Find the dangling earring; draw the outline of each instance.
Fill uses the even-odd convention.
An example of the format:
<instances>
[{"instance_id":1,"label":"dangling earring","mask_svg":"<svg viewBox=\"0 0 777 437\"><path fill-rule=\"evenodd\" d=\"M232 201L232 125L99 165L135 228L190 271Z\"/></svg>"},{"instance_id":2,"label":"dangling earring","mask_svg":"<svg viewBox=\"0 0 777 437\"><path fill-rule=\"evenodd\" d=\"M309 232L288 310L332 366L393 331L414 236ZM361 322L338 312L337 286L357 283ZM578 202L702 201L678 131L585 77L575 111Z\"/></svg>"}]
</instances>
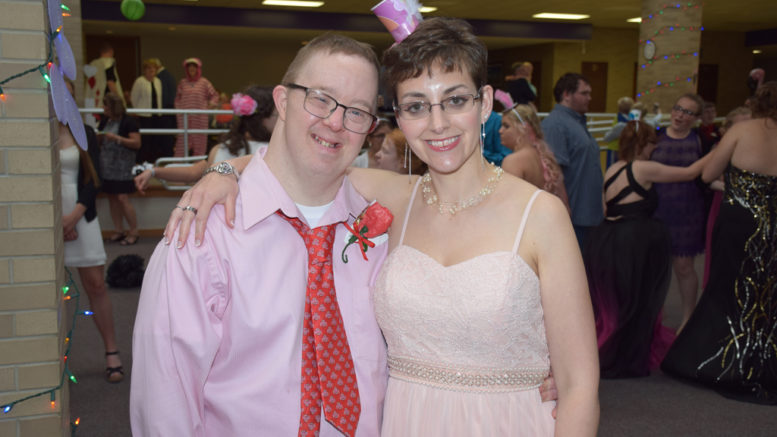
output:
<instances>
[{"instance_id":1,"label":"dangling earring","mask_svg":"<svg viewBox=\"0 0 777 437\"><path fill-rule=\"evenodd\" d=\"M411 173L412 165L412 157L410 147L408 143L406 142L405 146L404 161L404 168L406 168L408 172L409 180L410 183L412 180L412 171Z\"/></svg>"},{"instance_id":2,"label":"dangling earring","mask_svg":"<svg viewBox=\"0 0 777 437\"><path fill-rule=\"evenodd\" d=\"M481 126L480 146L481 152L481 164L485 166L484 149L484 141L486 136L485 127L485 119Z\"/></svg>"}]
</instances>

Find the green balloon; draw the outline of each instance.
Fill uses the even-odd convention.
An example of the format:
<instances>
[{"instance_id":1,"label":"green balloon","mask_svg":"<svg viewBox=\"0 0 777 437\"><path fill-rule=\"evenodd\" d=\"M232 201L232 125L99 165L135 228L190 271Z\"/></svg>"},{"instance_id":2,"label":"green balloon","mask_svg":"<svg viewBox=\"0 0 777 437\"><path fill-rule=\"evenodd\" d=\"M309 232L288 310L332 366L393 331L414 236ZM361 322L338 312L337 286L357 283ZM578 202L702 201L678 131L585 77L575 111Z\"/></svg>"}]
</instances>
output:
<instances>
[{"instance_id":1,"label":"green balloon","mask_svg":"<svg viewBox=\"0 0 777 437\"><path fill-rule=\"evenodd\" d=\"M125 18L132 21L135 21L143 17L145 10L145 6L142 0L122 0L121 4L120 9Z\"/></svg>"}]
</instances>

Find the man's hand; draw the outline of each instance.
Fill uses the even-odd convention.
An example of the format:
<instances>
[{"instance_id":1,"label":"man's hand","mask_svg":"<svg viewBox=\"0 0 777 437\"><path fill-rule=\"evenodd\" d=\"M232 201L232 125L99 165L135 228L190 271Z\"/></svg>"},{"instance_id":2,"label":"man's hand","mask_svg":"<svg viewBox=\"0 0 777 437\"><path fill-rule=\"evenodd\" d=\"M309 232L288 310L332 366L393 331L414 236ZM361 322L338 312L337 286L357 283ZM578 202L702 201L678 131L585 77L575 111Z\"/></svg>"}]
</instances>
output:
<instances>
[{"instance_id":1,"label":"man's hand","mask_svg":"<svg viewBox=\"0 0 777 437\"><path fill-rule=\"evenodd\" d=\"M539 388L541 398L543 402L554 401L558 400L558 394L554 379L551 371L548 376L543 382ZM556 419L557 413L557 406L552 411L552 415L554 419Z\"/></svg>"},{"instance_id":2,"label":"man's hand","mask_svg":"<svg viewBox=\"0 0 777 437\"><path fill-rule=\"evenodd\" d=\"M238 190L238 183L233 176L225 177L216 173L210 173L202 178L191 188L185 192L172 212L165 229L164 235L166 244L170 244L177 228L179 232L178 239L176 243L176 248L182 248L188 236L192 221L195 221L195 245L199 246L202 241L208 217L213 206L220 203L225 205L225 218L230 228L234 226L235 206ZM196 213L190 209L186 209L187 205L194 208Z\"/></svg>"}]
</instances>

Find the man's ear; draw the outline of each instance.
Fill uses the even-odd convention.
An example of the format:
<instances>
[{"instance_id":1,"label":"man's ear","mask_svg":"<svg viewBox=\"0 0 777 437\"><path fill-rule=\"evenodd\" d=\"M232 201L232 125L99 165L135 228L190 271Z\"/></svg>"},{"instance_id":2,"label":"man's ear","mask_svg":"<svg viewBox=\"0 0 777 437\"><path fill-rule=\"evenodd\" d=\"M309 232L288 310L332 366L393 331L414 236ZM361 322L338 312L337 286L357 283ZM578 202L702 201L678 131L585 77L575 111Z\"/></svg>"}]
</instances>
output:
<instances>
[{"instance_id":1,"label":"man's ear","mask_svg":"<svg viewBox=\"0 0 777 437\"><path fill-rule=\"evenodd\" d=\"M275 105L278 112L278 118L285 122L286 114L286 109L288 101L288 88L282 85L277 85L273 90L272 94Z\"/></svg>"}]
</instances>

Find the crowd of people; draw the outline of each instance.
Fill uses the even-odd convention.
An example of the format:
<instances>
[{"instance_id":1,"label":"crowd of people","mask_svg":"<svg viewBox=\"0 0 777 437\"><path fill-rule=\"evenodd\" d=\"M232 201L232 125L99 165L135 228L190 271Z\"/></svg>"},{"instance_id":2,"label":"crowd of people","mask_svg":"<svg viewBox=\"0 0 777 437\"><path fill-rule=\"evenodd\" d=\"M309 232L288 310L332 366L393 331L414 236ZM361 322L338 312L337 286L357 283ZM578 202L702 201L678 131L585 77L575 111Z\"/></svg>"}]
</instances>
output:
<instances>
[{"instance_id":1,"label":"crowd of people","mask_svg":"<svg viewBox=\"0 0 777 437\"><path fill-rule=\"evenodd\" d=\"M137 160L152 161L174 149L159 136L140 136L139 128L169 126L170 119L145 113L130 118L110 51L97 61L101 77L95 93L104 109L88 153L78 152L66 126L60 128L66 265L78 268L105 344L106 380L119 383L123 376L103 274L105 255L93 200L98 188L108 195L114 231L108 240L129 246L138 242L137 218L128 194L145 191L152 178L198 184L182 196L148 265L134 327L131 423L135 435L248 435L258 428L271 435L512 435L597 434L599 378L641 377L660 367L666 374L706 384L732 399L777 405L777 260L777 82L759 80L747 108L737 108L717 127L715 105L694 94L680 94L671 108L668 126L656 128L657 119L630 98L619 99L617 120L606 138L617 142L617 157L603 172L599 144L586 127L592 88L586 76L572 72L560 76L553 89L556 105L542 122L537 114L530 62L516 63L502 100L487 81L487 49L464 20L432 17L384 53L381 65L371 47L335 33L319 36L300 49L277 87L248 86L224 105L196 57L182 61L186 75L173 90L158 59L145 60L127 101L136 108L232 108L228 132L203 160L188 167L149 167L136 176L131 171ZM673 271L683 307L679 327L664 327L662 311ZM393 98L393 117L376 116L380 67ZM189 155L206 155L206 136L188 134ZM208 117L188 116L189 129L207 128ZM701 285L694 258L703 252L706 264ZM183 137L177 138L175 156L184 156Z\"/></svg>"}]
</instances>

